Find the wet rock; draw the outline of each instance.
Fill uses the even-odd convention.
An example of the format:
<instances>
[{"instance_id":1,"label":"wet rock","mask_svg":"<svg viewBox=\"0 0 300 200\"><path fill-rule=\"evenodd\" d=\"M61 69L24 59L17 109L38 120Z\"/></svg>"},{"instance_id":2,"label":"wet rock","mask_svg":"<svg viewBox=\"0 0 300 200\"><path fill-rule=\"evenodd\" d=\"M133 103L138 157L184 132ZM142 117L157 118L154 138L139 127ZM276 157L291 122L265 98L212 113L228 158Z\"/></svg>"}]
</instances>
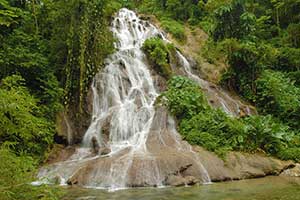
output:
<instances>
[{"instance_id":1,"label":"wet rock","mask_svg":"<svg viewBox=\"0 0 300 200\"><path fill-rule=\"evenodd\" d=\"M141 14L140 16L139 14L139 18L142 20L143 20L147 21L145 22L149 24L148 20L152 19L151 18L150 16Z\"/></svg>"},{"instance_id":2,"label":"wet rock","mask_svg":"<svg viewBox=\"0 0 300 200\"><path fill-rule=\"evenodd\" d=\"M51 164L59 162L61 162L65 161L73 155L76 150L76 146L72 146L66 147L62 145L55 145L49 154L49 155L46 161L47 164Z\"/></svg>"},{"instance_id":3,"label":"wet rock","mask_svg":"<svg viewBox=\"0 0 300 200\"><path fill-rule=\"evenodd\" d=\"M70 185L74 185L78 184L78 180L76 178L70 177L72 178L68 179L67 184Z\"/></svg>"},{"instance_id":4,"label":"wet rock","mask_svg":"<svg viewBox=\"0 0 300 200\"><path fill-rule=\"evenodd\" d=\"M174 175L170 175L172 176L167 177L167 179L165 183L167 185L179 187L179 186L183 186L185 185L185 181L184 177Z\"/></svg>"},{"instance_id":5,"label":"wet rock","mask_svg":"<svg viewBox=\"0 0 300 200\"><path fill-rule=\"evenodd\" d=\"M211 85L213 84L209 85L209 88L213 89L217 89L217 86L215 85Z\"/></svg>"},{"instance_id":6,"label":"wet rock","mask_svg":"<svg viewBox=\"0 0 300 200\"><path fill-rule=\"evenodd\" d=\"M296 164L294 167L284 170L280 175L281 176L296 177L300 177L300 164Z\"/></svg>"},{"instance_id":7,"label":"wet rock","mask_svg":"<svg viewBox=\"0 0 300 200\"><path fill-rule=\"evenodd\" d=\"M59 144L69 145L68 144L68 131L73 131L71 130L67 130L71 128L70 124L71 124L69 119L66 113L65 112L61 112L57 114L56 119L56 128L57 134L55 136L55 142Z\"/></svg>"},{"instance_id":8,"label":"wet rock","mask_svg":"<svg viewBox=\"0 0 300 200\"><path fill-rule=\"evenodd\" d=\"M184 176L176 175L170 175L172 176L168 176L166 181L165 184L168 185L177 187L181 186L194 185L200 182L199 180L192 176L182 177Z\"/></svg>"},{"instance_id":9,"label":"wet rock","mask_svg":"<svg viewBox=\"0 0 300 200\"><path fill-rule=\"evenodd\" d=\"M104 148L100 148L99 153L101 155L106 155L110 153L111 152L110 148L106 147L102 147Z\"/></svg>"},{"instance_id":10,"label":"wet rock","mask_svg":"<svg viewBox=\"0 0 300 200\"><path fill-rule=\"evenodd\" d=\"M92 150L94 154L98 154L100 149L100 146L98 141L96 137L94 137L96 136L92 137Z\"/></svg>"},{"instance_id":11,"label":"wet rock","mask_svg":"<svg viewBox=\"0 0 300 200\"><path fill-rule=\"evenodd\" d=\"M240 117L242 118L247 116L247 115L243 109L241 108L240 107L239 116Z\"/></svg>"},{"instance_id":12,"label":"wet rock","mask_svg":"<svg viewBox=\"0 0 300 200\"><path fill-rule=\"evenodd\" d=\"M181 174L185 172L186 170L192 166L192 164L188 164L188 165L180 167L179 172L178 170L177 174Z\"/></svg>"},{"instance_id":13,"label":"wet rock","mask_svg":"<svg viewBox=\"0 0 300 200\"><path fill-rule=\"evenodd\" d=\"M194 185L200 183L200 180L192 176L187 176L186 178L185 176L186 185Z\"/></svg>"},{"instance_id":14,"label":"wet rock","mask_svg":"<svg viewBox=\"0 0 300 200\"><path fill-rule=\"evenodd\" d=\"M161 92L166 90L167 86L166 81L162 76L158 75L153 75L155 76L152 76L157 90Z\"/></svg>"},{"instance_id":15,"label":"wet rock","mask_svg":"<svg viewBox=\"0 0 300 200\"><path fill-rule=\"evenodd\" d=\"M111 117L113 116L109 115L111 116L108 116L105 120L102 125L102 131L101 129L102 135L101 134L102 139L102 143L105 145L107 145L107 144L109 140L110 126Z\"/></svg>"},{"instance_id":16,"label":"wet rock","mask_svg":"<svg viewBox=\"0 0 300 200\"><path fill-rule=\"evenodd\" d=\"M181 139L180 135L175 131L176 123L169 115L165 107L157 106L155 114L146 143L146 148L145 152L132 152L131 148L125 149L116 154L108 156L95 157L84 162L75 163L68 168L62 168L69 171L72 176L66 179L69 185L106 187L111 185L113 180L116 183L121 183L123 187L134 187L157 186L162 184L176 186L192 185L209 181L207 172L213 182L261 177L269 175L277 175L294 164L291 162L282 161L260 154L252 154L232 152L227 155L226 159L223 160L211 152L209 152L200 147L194 147L194 151L191 151L191 146ZM110 148L101 148L94 138L94 149L101 155L106 155L110 153ZM281 174L287 174L288 170ZM64 152L63 147L61 152Z\"/></svg>"}]
</instances>

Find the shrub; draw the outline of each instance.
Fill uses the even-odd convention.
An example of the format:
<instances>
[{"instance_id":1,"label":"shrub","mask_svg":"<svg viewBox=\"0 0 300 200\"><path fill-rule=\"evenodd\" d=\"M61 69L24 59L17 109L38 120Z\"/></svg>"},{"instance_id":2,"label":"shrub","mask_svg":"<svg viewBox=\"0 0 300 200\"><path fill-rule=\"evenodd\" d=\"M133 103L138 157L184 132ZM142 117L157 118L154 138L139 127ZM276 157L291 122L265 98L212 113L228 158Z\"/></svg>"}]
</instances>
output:
<instances>
[{"instance_id":1,"label":"shrub","mask_svg":"<svg viewBox=\"0 0 300 200\"><path fill-rule=\"evenodd\" d=\"M278 57L278 61L276 69L284 71L299 71L300 69L300 49L292 48L285 47L285 48L278 49L280 50L280 52Z\"/></svg>"},{"instance_id":2,"label":"shrub","mask_svg":"<svg viewBox=\"0 0 300 200\"><path fill-rule=\"evenodd\" d=\"M277 155L281 149L288 146L290 141L294 138L294 132L290 131L289 127L279 122L270 115L265 116L251 116L244 119L243 120L247 127L247 140L245 145L248 150L254 151L257 149L261 149L268 153L272 155Z\"/></svg>"},{"instance_id":3,"label":"shrub","mask_svg":"<svg viewBox=\"0 0 300 200\"><path fill-rule=\"evenodd\" d=\"M285 160L296 160L294 161L300 162L300 147L293 147L295 148L291 148L281 149L281 150L278 154L280 159Z\"/></svg>"},{"instance_id":4,"label":"shrub","mask_svg":"<svg viewBox=\"0 0 300 200\"><path fill-rule=\"evenodd\" d=\"M145 41L142 48L146 54L151 63L154 65L154 69L164 77L167 78L167 79L171 77L172 73L172 71L169 63L170 61L170 54L168 48L168 47L161 39L157 38L150 38Z\"/></svg>"},{"instance_id":5,"label":"shrub","mask_svg":"<svg viewBox=\"0 0 300 200\"><path fill-rule=\"evenodd\" d=\"M171 113L179 119L189 118L195 115L208 107L208 103L207 103L205 98L197 84L191 80L180 76L176 76L169 80L168 85L168 90L161 95L166 99L165 103L168 107Z\"/></svg>"},{"instance_id":6,"label":"shrub","mask_svg":"<svg viewBox=\"0 0 300 200\"><path fill-rule=\"evenodd\" d=\"M275 116L278 117L293 127L299 129L300 113L300 89L294 85L292 81L283 73L269 70L264 71L256 82L257 86L257 96L256 100L257 104L260 108L263 113L271 113Z\"/></svg>"},{"instance_id":7,"label":"shrub","mask_svg":"<svg viewBox=\"0 0 300 200\"><path fill-rule=\"evenodd\" d=\"M47 186L43 186L35 187L29 184L33 179L33 172L35 172L36 165L36 161L29 156L25 156L23 155L17 156L11 151L9 149L2 146L0 149L0 184L0 200L14 200L18 199L27 200L36 200L40 199L45 200L58 200L62 193L59 188L51 188Z\"/></svg>"},{"instance_id":8,"label":"shrub","mask_svg":"<svg viewBox=\"0 0 300 200\"><path fill-rule=\"evenodd\" d=\"M24 87L24 79L21 77L16 75L3 79L0 88L0 146L4 143L8 144L14 148L17 153L26 153L30 154L43 155L44 152L53 141L54 131L54 124L43 117L42 118L40 109L37 105L37 101L34 97L30 95L26 87Z\"/></svg>"},{"instance_id":9,"label":"shrub","mask_svg":"<svg viewBox=\"0 0 300 200\"><path fill-rule=\"evenodd\" d=\"M297 48L299 48L300 46L300 23L296 24L292 23L288 25L287 31L289 35L289 39L293 46Z\"/></svg>"}]
</instances>

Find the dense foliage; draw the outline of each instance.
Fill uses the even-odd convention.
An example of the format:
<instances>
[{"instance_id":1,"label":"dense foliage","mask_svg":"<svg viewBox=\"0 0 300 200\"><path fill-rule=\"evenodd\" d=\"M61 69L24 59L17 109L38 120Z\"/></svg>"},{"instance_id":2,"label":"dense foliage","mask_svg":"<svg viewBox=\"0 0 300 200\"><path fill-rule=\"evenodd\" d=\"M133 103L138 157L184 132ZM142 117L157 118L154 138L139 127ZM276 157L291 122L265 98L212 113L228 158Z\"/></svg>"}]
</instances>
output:
<instances>
[{"instance_id":1,"label":"dense foliage","mask_svg":"<svg viewBox=\"0 0 300 200\"><path fill-rule=\"evenodd\" d=\"M161 27L182 43L186 41L185 26L202 28L210 36L202 53L209 62L225 57L229 68L223 73L222 84L229 89L235 91L244 98L257 106L260 115L241 118L233 118L220 111L210 107L198 86L187 78L175 77L169 81L168 89L163 95L165 103L178 120L180 132L186 140L193 144L201 145L210 150L222 154L229 150L254 151L262 151L283 159L300 160L300 12L300 0L294 0L113 0L55 0L28 1L20 0L0 0L0 173L0 199L58 199L56 191L45 187L33 187L28 184L32 179L32 175L53 143L56 114L64 109L75 113L75 118L83 115L84 98L92 78L103 66L104 58L114 51L113 44L114 39L108 27L113 12L122 6L136 9L140 12L154 15L159 19ZM149 60L158 72L168 80L173 76L170 64L174 47L157 38L146 40L143 48Z\"/></svg>"},{"instance_id":2,"label":"dense foliage","mask_svg":"<svg viewBox=\"0 0 300 200\"><path fill-rule=\"evenodd\" d=\"M31 200L37 199L44 200L60 200L63 193L59 188L55 188L46 186L39 186L34 187L29 184L30 181L34 181L33 173L37 165L36 161L30 156L22 155L16 156L15 153L2 146L0 149L0 169L1 173L0 186L0 199L3 200L16 200L14 199Z\"/></svg>"},{"instance_id":3,"label":"dense foliage","mask_svg":"<svg viewBox=\"0 0 300 200\"><path fill-rule=\"evenodd\" d=\"M77 110L82 113L83 96L86 94L89 84L97 71L101 70L105 57L113 51L113 38L108 26L110 18L114 10L114 4L108 4L108 0L98 0L86 1L73 0L67 2L63 1L53 2L51 1L42 7L43 16L49 15L50 17L42 20L46 20L44 26L48 27L42 32L43 36L47 37L50 46L50 61L64 89L65 105L74 104L78 105Z\"/></svg>"},{"instance_id":4,"label":"dense foliage","mask_svg":"<svg viewBox=\"0 0 300 200\"><path fill-rule=\"evenodd\" d=\"M228 57L230 68L223 76L223 83L230 88L233 88L245 98L255 103L261 113L266 114L271 114L276 118L286 124L299 133L299 104L300 100L299 85L297 85L300 58L298 41L300 18L299 13L300 1L272 1L267 4L263 2L241 1L235 0L227 5L231 8L227 12L232 15L230 24L222 24L229 21L222 17L227 15L221 11L222 7L215 11L215 20L217 25L213 31L214 40L223 45L222 41L227 41L230 50L224 54ZM224 30L230 26L231 30ZM239 24L234 24L239 20ZM273 9L273 12L267 12ZM241 33L235 32L240 30ZM281 12L284 8L285 12Z\"/></svg>"},{"instance_id":5,"label":"dense foliage","mask_svg":"<svg viewBox=\"0 0 300 200\"><path fill-rule=\"evenodd\" d=\"M260 76L256 82L257 87L256 98L256 103L261 109L262 113L271 113L275 116L280 119L284 122L299 131L300 127L300 88L296 87L290 79L283 73L277 71L271 71L267 70L262 72Z\"/></svg>"},{"instance_id":6,"label":"dense foliage","mask_svg":"<svg viewBox=\"0 0 300 200\"><path fill-rule=\"evenodd\" d=\"M173 48L173 46L166 44L165 44L163 40L159 38L150 38L144 42L142 49L146 54L149 60L153 66L156 71L164 77L168 79L169 78L170 78L172 74L172 70L170 64L171 51Z\"/></svg>"},{"instance_id":7,"label":"dense foliage","mask_svg":"<svg viewBox=\"0 0 300 200\"><path fill-rule=\"evenodd\" d=\"M175 115L179 122L179 131L188 142L192 144L200 145L209 150L214 151L222 156L227 150L251 151L249 152L262 151L283 159L289 159L300 160L299 150L300 146L300 137L296 135L290 128L269 115L263 116L251 116L243 118L237 118L229 116L220 110L211 108L208 104L206 99L203 93L197 84L187 78L176 76L168 81L168 90L162 94L162 98L165 105L167 105L172 114Z\"/></svg>"},{"instance_id":8,"label":"dense foliage","mask_svg":"<svg viewBox=\"0 0 300 200\"><path fill-rule=\"evenodd\" d=\"M83 98L92 79L96 72L100 70L106 56L113 51L113 38L108 26L110 18L115 10L122 5L117 1L97 0L89 1L85 0L57 1L48 0L36 1L0 0L0 139L0 199L57 199L56 193L46 187L33 187L29 184L37 167L45 158L54 141L56 114L64 109L68 110L73 109L73 113L81 113L83 106Z\"/></svg>"},{"instance_id":9,"label":"dense foliage","mask_svg":"<svg viewBox=\"0 0 300 200\"><path fill-rule=\"evenodd\" d=\"M24 153L30 155L42 154L52 142L54 134L54 124L46 119L43 115L42 107L37 106L37 100L32 96L24 85L24 80L19 76L13 75L2 80L2 84L0 87L0 97L1 95L0 104L0 136L1 140L0 145L8 145L18 154Z\"/></svg>"}]
</instances>

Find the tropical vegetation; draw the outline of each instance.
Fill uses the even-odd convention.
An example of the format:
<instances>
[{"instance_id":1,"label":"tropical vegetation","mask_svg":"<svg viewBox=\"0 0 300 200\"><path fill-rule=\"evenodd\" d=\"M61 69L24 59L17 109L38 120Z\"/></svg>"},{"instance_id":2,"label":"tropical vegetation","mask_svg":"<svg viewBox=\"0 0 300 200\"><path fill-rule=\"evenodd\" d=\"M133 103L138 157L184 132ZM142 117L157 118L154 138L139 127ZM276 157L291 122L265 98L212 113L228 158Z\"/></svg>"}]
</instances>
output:
<instances>
[{"instance_id":1,"label":"tropical vegetation","mask_svg":"<svg viewBox=\"0 0 300 200\"><path fill-rule=\"evenodd\" d=\"M124 6L145 14L154 15L163 29L170 34L182 45L186 42L185 28L201 28L209 37L201 54L209 63L217 63L221 58L225 58L228 67L223 72L219 84L236 93L245 100L256 106L259 115L236 118L226 115L223 111L211 108L198 85L185 77L173 75L170 64L175 46L165 43L157 37L146 41L143 48L150 62L158 73L168 80L168 87L160 99L177 119L180 132L185 140L195 145L200 145L224 157L229 150L253 152L261 151L285 160L290 159L300 161L300 4L300 0L118 0L71 0L67 1L57 0L0 0L0 200L27 199L59 199L62 194L58 189L45 186L35 187L31 186L36 170L43 162L55 143L56 127L55 123L57 114L62 111L75 113L74 120L80 121L80 116L86 115L84 98L94 75L102 69L106 57L114 51L114 39L109 29L109 23L114 12Z\"/></svg>"}]
</instances>

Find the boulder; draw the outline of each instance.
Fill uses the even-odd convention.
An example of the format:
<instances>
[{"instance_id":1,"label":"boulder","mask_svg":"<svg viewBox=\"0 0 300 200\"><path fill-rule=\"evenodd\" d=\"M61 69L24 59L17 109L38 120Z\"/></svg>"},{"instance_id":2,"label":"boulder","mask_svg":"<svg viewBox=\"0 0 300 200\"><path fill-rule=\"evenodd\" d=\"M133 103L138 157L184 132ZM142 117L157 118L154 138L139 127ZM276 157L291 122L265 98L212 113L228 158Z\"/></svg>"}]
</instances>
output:
<instances>
[{"instance_id":1,"label":"boulder","mask_svg":"<svg viewBox=\"0 0 300 200\"><path fill-rule=\"evenodd\" d=\"M262 154L254 154L238 152L230 152L224 160L220 158L212 152L209 152L200 147L194 147L194 150L199 154L201 162L208 172L212 181L219 182L219 181L236 180L264 177L268 175L278 175L284 170L289 168L295 164L291 161L282 161L266 155Z\"/></svg>"}]
</instances>

